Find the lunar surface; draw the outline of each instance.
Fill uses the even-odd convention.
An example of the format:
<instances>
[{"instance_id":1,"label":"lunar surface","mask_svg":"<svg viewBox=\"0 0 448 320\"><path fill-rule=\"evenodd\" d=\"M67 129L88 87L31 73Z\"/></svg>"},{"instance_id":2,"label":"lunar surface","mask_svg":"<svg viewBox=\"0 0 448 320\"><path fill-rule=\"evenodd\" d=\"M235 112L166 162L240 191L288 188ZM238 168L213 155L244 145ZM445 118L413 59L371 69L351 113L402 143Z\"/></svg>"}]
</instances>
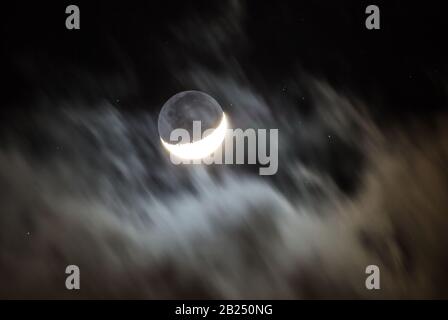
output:
<instances>
[{"instance_id":1,"label":"lunar surface","mask_svg":"<svg viewBox=\"0 0 448 320\"><path fill-rule=\"evenodd\" d=\"M196 159L201 159L206 157L210 155L219 148L224 140L226 135L226 131L228 126L227 121L225 114L223 114L221 122L216 129L210 129L211 132L200 140L192 143L188 143L170 144L161 139L163 146L172 154L179 158L191 160Z\"/></svg>"},{"instance_id":2,"label":"lunar surface","mask_svg":"<svg viewBox=\"0 0 448 320\"><path fill-rule=\"evenodd\" d=\"M215 99L205 93L198 91L186 91L177 94L170 98L163 106L159 116L158 124L158 128L162 145L173 155L182 159L200 159L208 156L214 152L221 144L224 140L226 134L227 124L226 118L220 106ZM172 132L177 129L185 129L189 136L187 142L181 138L180 141L172 141L171 136ZM194 122L199 122L200 126L194 126Z\"/></svg>"},{"instance_id":3,"label":"lunar surface","mask_svg":"<svg viewBox=\"0 0 448 320\"><path fill-rule=\"evenodd\" d=\"M167 143L171 143L170 135L173 130L181 128L187 130L190 136L190 142L196 142L199 140L193 134L193 121L200 121L202 134L205 130L217 128L221 124L223 117L223 112L217 101L209 95L199 91L185 91L177 94L170 98L163 106L160 112L158 120L158 128L161 139Z\"/></svg>"}]
</instances>

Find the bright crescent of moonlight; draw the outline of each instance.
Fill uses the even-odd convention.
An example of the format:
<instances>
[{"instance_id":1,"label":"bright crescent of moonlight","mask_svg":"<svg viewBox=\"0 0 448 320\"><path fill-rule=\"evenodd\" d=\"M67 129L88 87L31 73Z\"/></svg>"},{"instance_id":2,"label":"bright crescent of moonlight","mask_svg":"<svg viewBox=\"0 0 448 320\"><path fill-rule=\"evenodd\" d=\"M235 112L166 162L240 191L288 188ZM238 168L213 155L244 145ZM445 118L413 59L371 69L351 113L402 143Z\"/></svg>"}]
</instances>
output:
<instances>
[{"instance_id":1,"label":"bright crescent of moonlight","mask_svg":"<svg viewBox=\"0 0 448 320\"><path fill-rule=\"evenodd\" d=\"M170 144L166 142L161 138L162 145L172 154L179 158L184 159L190 160L201 159L206 157L210 155L216 150L220 147L225 138L228 125L226 117L224 113L223 114L222 119L219 125L213 132L202 139L198 141L190 143L178 144Z\"/></svg>"}]
</instances>

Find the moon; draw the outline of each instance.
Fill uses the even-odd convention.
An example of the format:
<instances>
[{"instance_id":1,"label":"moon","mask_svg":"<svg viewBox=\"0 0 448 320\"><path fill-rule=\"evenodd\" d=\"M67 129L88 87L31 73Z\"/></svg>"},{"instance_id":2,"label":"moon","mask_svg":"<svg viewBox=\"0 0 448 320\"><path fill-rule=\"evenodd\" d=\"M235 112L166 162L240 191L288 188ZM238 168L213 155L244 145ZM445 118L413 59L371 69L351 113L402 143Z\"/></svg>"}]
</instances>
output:
<instances>
[{"instance_id":1,"label":"moon","mask_svg":"<svg viewBox=\"0 0 448 320\"><path fill-rule=\"evenodd\" d=\"M218 102L208 94L198 91L184 91L172 96L163 106L160 112L158 122L158 129L162 145L172 154L179 158L192 160L204 158L208 156L218 149L224 140L228 126L228 121ZM188 143L171 143L170 136L172 131L179 128L185 129L193 140ZM201 125L201 136L199 139L193 135L193 121L200 121ZM207 130L208 135L203 138L202 133Z\"/></svg>"}]
</instances>

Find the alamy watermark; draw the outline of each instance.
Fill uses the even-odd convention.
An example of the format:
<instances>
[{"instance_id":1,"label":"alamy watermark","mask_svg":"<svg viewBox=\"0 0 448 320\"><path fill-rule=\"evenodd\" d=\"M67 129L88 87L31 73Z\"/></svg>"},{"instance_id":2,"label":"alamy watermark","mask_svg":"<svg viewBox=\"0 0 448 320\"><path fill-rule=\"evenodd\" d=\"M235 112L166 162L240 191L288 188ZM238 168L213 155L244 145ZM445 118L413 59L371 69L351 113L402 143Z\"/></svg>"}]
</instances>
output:
<instances>
[{"instance_id":1,"label":"alamy watermark","mask_svg":"<svg viewBox=\"0 0 448 320\"><path fill-rule=\"evenodd\" d=\"M186 153L200 154L201 149L207 151L207 148L213 148L214 151L210 154L203 157L192 158L187 156L183 157L176 153L174 148L171 150L170 155L171 162L176 165L183 164L204 164L208 165L215 164L235 164L239 165L244 164L260 164L259 175L274 175L278 169L278 129L257 129L249 128L245 130L240 129L222 128L222 132L218 132L220 128L212 129L208 129L201 135L201 121L193 121L193 141L197 141L191 143L191 138L189 133L186 129L180 128L175 129L171 132L170 137L171 143L178 143L174 146L180 149L184 148ZM217 140L217 145L215 149L213 145Z\"/></svg>"}]
</instances>

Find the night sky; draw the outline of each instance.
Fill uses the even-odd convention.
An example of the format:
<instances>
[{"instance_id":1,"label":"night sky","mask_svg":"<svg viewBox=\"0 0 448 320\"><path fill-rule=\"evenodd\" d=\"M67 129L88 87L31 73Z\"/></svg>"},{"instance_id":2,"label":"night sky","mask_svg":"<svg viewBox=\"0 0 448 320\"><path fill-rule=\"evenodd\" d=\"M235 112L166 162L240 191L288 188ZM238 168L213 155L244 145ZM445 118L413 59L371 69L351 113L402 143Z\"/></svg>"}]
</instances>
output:
<instances>
[{"instance_id":1,"label":"night sky","mask_svg":"<svg viewBox=\"0 0 448 320\"><path fill-rule=\"evenodd\" d=\"M0 298L403 298L447 298L446 253L448 218L447 132L448 20L442 2L374 1L162 1L33 1L1 4L1 76L3 80L0 139ZM275 176L259 176L254 165L174 167L159 143L156 123L161 106L173 95L183 90L199 90L214 96L237 128L279 128L279 170ZM79 264L83 278L80 292L65 290L65 265ZM382 272L382 291L368 291L364 286L366 265L378 264ZM81 30L65 29L65 7L71 3L80 6ZM372 3L380 7L381 30L367 30L365 8Z\"/></svg>"},{"instance_id":2,"label":"night sky","mask_svg":"<svg viewBox=\"0 0 448 320\"><path fill-rule=\"evenodd\" d=\"M257 85L281 89L295 73L294 66L330 82L335 87L352 91L362 97L378 103L379 114L396 114L400 117L414 111L422 115L442 107L445 95L441 81L447 72L444 60L447 54L444 36L447 27L443 7L438 2L425 5L400 1L381 3L381 30L370 31L365 28L365 8L371 2L283 1L277 3L248 1L245 5L244 20L240 30L232 30L232 25L223 26L229 30L229 41L221 44L221 55L228 58L236 57L248 78ZM18 96L32 105L33 95L41 92L59 97L69 96L73 87L85 97L123 100L123 108L133 108L136 100L144 105L164 101L165 97L183 88L169 70L185 70L193 60L216 72L227 72L226 64L211 52L201 33L208 30L189 30L188 36L193 39L182 38L174 31L196 20L203 21L205 27L212 21L226 20L225 6L202 1L106 2L78 2L82 10L82 29L77 31L66 31L64 24L66 17L65 8L70 2L4 5L2 45L6 71L1 74L7 79L6 102L17 102ZM114 76L126 78L137 83L131 89L116 92L107 79ZM98 81L96 93L83 80L81 74L87 74ZM385 104L395 104L394 108L385 108Z\"/></svg>"}]
</instances>

